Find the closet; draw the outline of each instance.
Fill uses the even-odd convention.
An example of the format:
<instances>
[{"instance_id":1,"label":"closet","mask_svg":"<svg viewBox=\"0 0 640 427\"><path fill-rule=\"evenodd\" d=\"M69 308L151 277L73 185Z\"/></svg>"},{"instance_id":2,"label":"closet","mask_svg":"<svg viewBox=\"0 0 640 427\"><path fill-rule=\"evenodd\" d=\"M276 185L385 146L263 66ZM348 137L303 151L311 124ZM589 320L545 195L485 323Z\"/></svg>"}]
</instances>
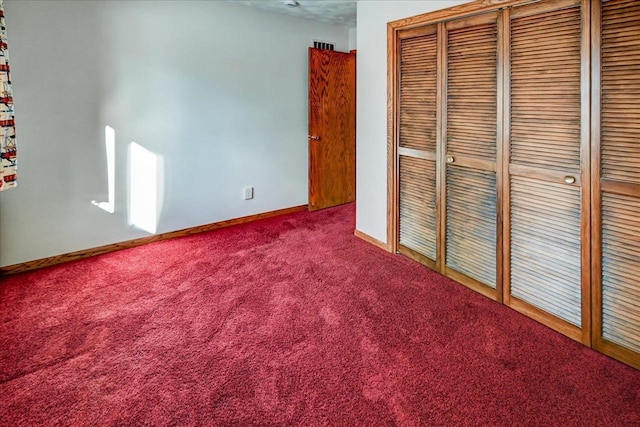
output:
<instances>
[{"instance_id":1,"label":"closet","mask_svg":"<svg viewBox=\"0 0 640 427\"><path fill-rule=\"evenodd\" d=\"M640 2L633 0L483 0L388 24L389 62L389 240L392 250L410 257L581 342L640 368L640 100Z\"/></svg>"}]
</instances>

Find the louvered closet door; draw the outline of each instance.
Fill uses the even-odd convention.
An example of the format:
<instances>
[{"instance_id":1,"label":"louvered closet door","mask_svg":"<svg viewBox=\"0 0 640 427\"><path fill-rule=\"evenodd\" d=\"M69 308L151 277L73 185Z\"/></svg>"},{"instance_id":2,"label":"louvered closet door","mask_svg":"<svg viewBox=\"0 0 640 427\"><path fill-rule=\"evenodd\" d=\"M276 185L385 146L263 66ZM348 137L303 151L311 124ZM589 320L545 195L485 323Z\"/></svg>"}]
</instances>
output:
<instances>
[{"instance_id":1,"label":"louvered closet door","mask_svg":"<svg viewBox=\"0 0 640 427\"><path fill-rule=\"evenodd\" d=\"M436 113L437 87L437 37L435 25L401 33L399 43L399 106L398 140L399 222L399 251L422 261L434 267L436 258Z\"/></svg>"},{"instance_id":2,"label":"louvered closet door","mask_svg":"<svg viewBox=\"0 0 640 427\"><path fill-rule=\"evenodd\" d=\"M507 293L505 303L578 340L588 340L588 334L581 330L587 311L583 313L582 300L583 287L581 269L582 246L581 241L581 220L589 199L583 203L582 194L589 189L588 173L583 170L581 159L588 151L588 138L584 138L583 125L588 132L588 120L583 120L582 102L585 95L581 89L584 75L581 71L581 50L588 41L581 37L581 1L552 1L512 9L510 23L510 152L509 171L508 238L510 242L506 281Z\"/></svg>"},{"instance_id":3,"label":"louvered closet door","mask_svg":"<svg viewBox=\"0 0 640 427\"><path fill-rule=\"evenodd\" d=\"M493 13L469 19L451 22L446 25L447 97L444 161L446 165L444 180L446 184L446 274L494 298L497 284L496 262L497 246L497 191L496 166L497 144L497 49L498 43L497 14Z\"/></svg>"},{"instance_id":4,"label":"louvered closet door","mask_svg":"<svg viewBox=\"0 0 640 427\"><path fill-rule=\"evenodd\" d=\"M599 142L600 162L593 174L599 178L595 182L594 230L602 235L593 258L602 260L593 273L597 284L595 309L597 314L595 346L640 368L640 2L636 0L609 0L595 6L594 14L595 28L594 35L602 39L600 52L594 52L594 68L601 61L599 69L595 69L594 76L601 72L600 93L595 96L600 98L601 111L593 114L600 119L600 134L594 136L594 140Z\"/></svg>"}]
</instances>

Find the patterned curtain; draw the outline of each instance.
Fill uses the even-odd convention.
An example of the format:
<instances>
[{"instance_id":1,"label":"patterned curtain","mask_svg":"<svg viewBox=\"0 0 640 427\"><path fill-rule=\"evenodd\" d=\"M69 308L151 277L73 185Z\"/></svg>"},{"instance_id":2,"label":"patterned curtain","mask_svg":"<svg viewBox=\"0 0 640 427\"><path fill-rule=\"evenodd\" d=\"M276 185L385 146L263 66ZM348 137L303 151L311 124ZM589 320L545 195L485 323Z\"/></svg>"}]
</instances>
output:
<instances>
[{"instance_id":1,"label":"patterned curtain","mask_svg":"<svg viewBox=\"0 0 640 427\"><path fill-rule=\"evenodd\" d=\"M0 191L17 186L16 147L14 117L13 101L10 77L10 69L4 15L3 0L0 0Z\"/></svg>"}]
</instances>

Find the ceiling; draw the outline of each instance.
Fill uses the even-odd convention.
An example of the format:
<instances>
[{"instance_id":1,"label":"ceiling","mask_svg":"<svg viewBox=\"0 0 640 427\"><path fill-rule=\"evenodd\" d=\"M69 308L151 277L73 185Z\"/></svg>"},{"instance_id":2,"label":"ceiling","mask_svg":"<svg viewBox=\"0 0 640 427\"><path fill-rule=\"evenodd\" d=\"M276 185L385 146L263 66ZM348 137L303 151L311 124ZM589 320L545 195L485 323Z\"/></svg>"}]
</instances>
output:
<instances>
[{"instance_id":1,"label":"ceiling","mask_svg":"<svg viewBox=\"0 0 640 427\"><path fill-rule=\"evenodd\" d=\"M296 7L288 7L284 6L284 0L255 0L251 1L239 0L225 0L228 2L272 12L279 13L320 22L345 26L350 27L356 27L356 4L357 0L297 0L299 5Z\"/></svg>"}]
</instances>

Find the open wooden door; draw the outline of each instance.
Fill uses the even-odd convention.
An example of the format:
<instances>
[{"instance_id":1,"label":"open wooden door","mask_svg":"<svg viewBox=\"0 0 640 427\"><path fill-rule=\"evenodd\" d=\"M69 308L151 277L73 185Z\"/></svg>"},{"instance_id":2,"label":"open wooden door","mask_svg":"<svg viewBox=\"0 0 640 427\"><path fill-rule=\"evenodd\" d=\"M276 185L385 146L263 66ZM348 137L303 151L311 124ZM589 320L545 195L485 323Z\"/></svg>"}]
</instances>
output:
<instances>
[{"instance_id":1,"label":"open wooden door","mask_svg":"<svg viewBox=\"0 0 640 427\"><path fill-rule=\"evenodd\" d=\"M309 55L309 210L317 210L355 201L355 72L356 60L353 54L310 48Z\"/></svg>"}]
</instances>

